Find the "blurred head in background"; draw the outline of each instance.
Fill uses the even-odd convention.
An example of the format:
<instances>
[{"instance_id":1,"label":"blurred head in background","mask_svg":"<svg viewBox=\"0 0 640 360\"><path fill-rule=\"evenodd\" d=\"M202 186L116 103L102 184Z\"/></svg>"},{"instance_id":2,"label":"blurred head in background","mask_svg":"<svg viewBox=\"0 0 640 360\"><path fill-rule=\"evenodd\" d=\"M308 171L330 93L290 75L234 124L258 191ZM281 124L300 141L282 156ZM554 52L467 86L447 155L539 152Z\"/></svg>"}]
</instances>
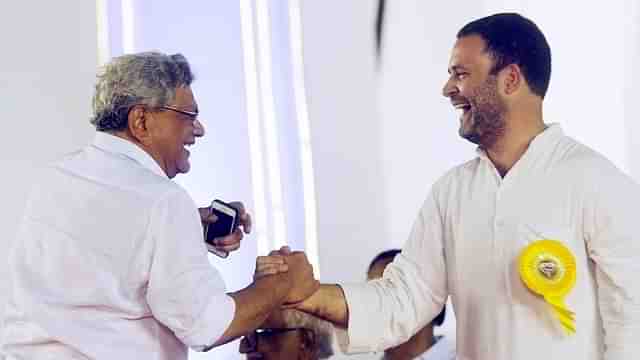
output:
<instances>
[{"instance_id":1,"label":"blurred head in background","mask_svg":"<svg viewBox=\"0 0 640 360\"><path fill-rule=\"evenodd\" d=\"M270 317L262 324L260 328L244 337L241 341L239 349L240 353L246 354L247 359L262 359L266 360L277 359L306 360L325 359L330 357L333 353L331 346L331 336L332 330L330 324L317 318L296 310L279 310L272 313Z\"/></svg>"},{"instance_id":2,"label":"blurred head in background","mask_svg":"<svg viewBox=\"0 0 640 360\"><path fill-rule=\"evenodd\" d=\"M432 322L419 331L411 338L406 342L385 351L385 359L395 359L414 358L424 353L437 341L434 335L434 327L442 325L445 319L446 306L444 306L441 312L434 318ZM398 249L391 249L378 254L370 263L367 273L367 280L374 280L382 277L386 268L402 251Z\"/></svg>"}]
</instances>

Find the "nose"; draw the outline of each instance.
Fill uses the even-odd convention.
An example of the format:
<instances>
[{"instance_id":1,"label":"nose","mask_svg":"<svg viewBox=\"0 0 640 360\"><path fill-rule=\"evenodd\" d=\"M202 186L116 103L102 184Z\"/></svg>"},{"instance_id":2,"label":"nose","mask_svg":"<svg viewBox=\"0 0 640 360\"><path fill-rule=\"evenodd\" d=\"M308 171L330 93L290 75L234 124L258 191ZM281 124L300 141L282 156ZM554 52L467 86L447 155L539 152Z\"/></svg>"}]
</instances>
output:
<instances>
[{"instance_id":1,"label":"nose","mask_svg":"<svg viewBox=\"0 0 640 360\"><path fill-rule=\"evenodd\" d=\"M456 86L453 81L453 77L449 77L445 83L442 92L443 96L450 98L451 97L457 93L458 93L458 90Z\"/></svg>"},{"instance_id":2,"label":"nose","mask_svg":"<svg viewBox=\"0 0 640 360\"><path fill-rule=\"evenodd\" d=\"M201 137L205 135L205 129L202 123L197 119L195 120L194 121L194 128L193 133L195 137Z\"/></svg>"}]
</instances>

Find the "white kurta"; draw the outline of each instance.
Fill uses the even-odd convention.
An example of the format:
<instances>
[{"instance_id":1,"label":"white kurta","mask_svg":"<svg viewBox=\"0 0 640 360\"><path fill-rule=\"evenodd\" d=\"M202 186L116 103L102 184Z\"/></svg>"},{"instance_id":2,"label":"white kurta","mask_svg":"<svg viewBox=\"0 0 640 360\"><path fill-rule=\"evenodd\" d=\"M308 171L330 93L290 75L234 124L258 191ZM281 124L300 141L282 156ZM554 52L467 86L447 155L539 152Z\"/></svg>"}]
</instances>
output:
<instances>
[{"instance_id":1,"label":"white kurta","mask_svg":"<svg viewBox=\"0 0 640 360\"><path fill-rule=\"evenodd\" d=\"M382 279L364 284L343 285L350 313L348 333L341 338L345 349L352 352L381 350L405 341L439 313L447 297L451 296L457 320L457 355L460 360L533 360L545 359L618 360L640 359L640 281L636 279L640 274L640 187L599 154L563 134L558 125L552 125L533 140L526 152L505 177L501 178L490 160L481 151L479 157L451 170L434 185L419 214L403 251L386 270ZM577 313L577 334L566 337L543 299L530 292L518 277L517 258L523 248L534 241L545 238L562 241L577 258L577 284L566 299L567 306Z\"/></svg>"},{"instance_id":2,"label":"white kurta","mask_svg":"<svg viewBox=\"0 0 640 360\"><path fill-rule=\"evenodd\" d=\"M93 144L43 171L36 180L37 184L30 197L14 248L10 254L10 295L4 321L2 348L9 359L137 359L174 360L187 358L187 346L200 351L218 339L233 318L236 305L226 293L222 277L209 263L198 212L191 198L180 186L169 180L154 160L145 152L130 142L98 131Z\"/></svg>"}]
</instances>

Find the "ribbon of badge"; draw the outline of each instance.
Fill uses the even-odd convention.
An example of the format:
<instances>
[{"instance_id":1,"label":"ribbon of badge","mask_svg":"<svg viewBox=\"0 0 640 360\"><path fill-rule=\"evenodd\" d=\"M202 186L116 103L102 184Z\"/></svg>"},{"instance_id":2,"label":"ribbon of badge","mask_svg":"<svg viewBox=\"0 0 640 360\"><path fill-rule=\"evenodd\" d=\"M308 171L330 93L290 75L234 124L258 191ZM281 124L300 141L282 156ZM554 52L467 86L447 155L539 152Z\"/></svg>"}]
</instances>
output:
<instances>
[{"instance_id":1,"label":"ribbon of badge","mask_svg":"<svg viewBox=\"0 0 640 360\"><path fill-rule=\"evenodd\" d=\"M561 241L545 239L536 241L528 245L521 253L518 261L520 276L525 285L533 292L543 297L549 305L553 315L557 319L567 335L572 335L576 332L575 313L568 308L565 303L565 296L575 287L576 277L576 264L575 257Z\"/></svg>"}]
</instances>

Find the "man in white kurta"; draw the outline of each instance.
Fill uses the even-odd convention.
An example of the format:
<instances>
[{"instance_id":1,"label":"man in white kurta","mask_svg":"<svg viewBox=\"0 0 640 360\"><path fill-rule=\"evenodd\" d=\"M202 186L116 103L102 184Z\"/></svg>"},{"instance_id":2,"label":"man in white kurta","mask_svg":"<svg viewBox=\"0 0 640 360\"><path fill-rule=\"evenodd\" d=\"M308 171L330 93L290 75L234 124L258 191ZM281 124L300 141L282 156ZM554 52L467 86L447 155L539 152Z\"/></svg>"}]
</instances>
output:
<instances>
[{"instance_id":1,"label":"man in white kurta","mask_svg":"<svg viewBox=\"0 0 640 360\"><path fill-rule=\"evenodd\" d=\"M640 358L640 282L634 279L640 272L640 235L637 231L640 208L640 187L601 155L563 134L559 125L546 124L543 118L543 104L551 74L551 50L543 34L533 22L517 14L507 13L493 15L473 21L459 30L448 66L449 77L443 88L443 94L461 113L459 135L478 145L478 157L453 169L436 181L415 222L410 236L401 253L385 271L382 279L363 284L325 285L297 308L326 318L347 331L340 334L341 345L349 352L379 351L404 342L435 317L450 295L457 320L457 357L462 360L624 360ZM519 274L518 258L528 245L542 239L557 240L572 253L576 262L576 283L565 299L567 307L575 313L577 331L573 335L565 334L549 305L525 286Z\"/></svg>"},{"instance_id":2,"label":"man in white kurta","mask_svg":"<svg viewBox=\"0 0 640 360\"><path fill-rule=\"evenodd\" d=\"M314 292L318 285L311 266L303 254L295 252L285 257L258 257L258 264L266 263L271 275L257 278L246 288L227 294L219 272L209 264L199 211L186 191L170 179L190 170L189 148L205 133L198 116L198 106L191 88L193 76L185 56L149 52L125 55L112 59L99 76L94 97L92 123L97 129L93 143L38 173L10 256L8 304L3 323L0 353L10 359L134 359L187 360L187 348L203 351L230 341L255 329L276 309L284 303L298 302ZM239 227L229 235L216 239L213 245L219 253L238 250L243 232L249 232L251 221L242 204L237 203ZM207 213L202 221L211 221Z\"/></svg>"},{"instance_id":3,"label":"man in white kurta","mask_svg":"<svg viewBox=\"0 0 640 360\"><path fill-rule=\"evenodd\" d=\"M235 307L233 299L225 293L225 285L218 271L209 264L198 212L192 199L179 185L169 179L157 163L144 151L129 141L98 131L91 145L40 172L38 185L32 192L10 259L11 289L3 331L4 352L12 358L51 359L187 359L187 345L196 350L203 350L221 336L233 318Z\"/></svg>"},{"instance_id":4,"label":"man in white kurta","mask_svg":"<svg viewBox=\"0 0 640 360\"><path fill-rule=\"evenodd\" d=\"M463 359L570 359L601 360L605 342L611 359L631 359L638 354L640 282L635 279L640 272L640 241L635 240L640 202L640 188L599 154L563 134L559 125L552 125L533 140L525 154L503 179L482 151L477 158L450 171L436 183L422 208L402 253L387 268L384 281L357 285L342 285L349 307L348 347L350 351L369 351L394 345L399 337L408 337L439 312L449 294L456 312L458 358ZM544 300L530 292L520 280L517 264L518 255L529 243L542 239L559 240L573 252L577 261L577 283L566 299L566 305L576 313L577 332L571 336L565 335Z\"/></svg>"}]
</instances>

